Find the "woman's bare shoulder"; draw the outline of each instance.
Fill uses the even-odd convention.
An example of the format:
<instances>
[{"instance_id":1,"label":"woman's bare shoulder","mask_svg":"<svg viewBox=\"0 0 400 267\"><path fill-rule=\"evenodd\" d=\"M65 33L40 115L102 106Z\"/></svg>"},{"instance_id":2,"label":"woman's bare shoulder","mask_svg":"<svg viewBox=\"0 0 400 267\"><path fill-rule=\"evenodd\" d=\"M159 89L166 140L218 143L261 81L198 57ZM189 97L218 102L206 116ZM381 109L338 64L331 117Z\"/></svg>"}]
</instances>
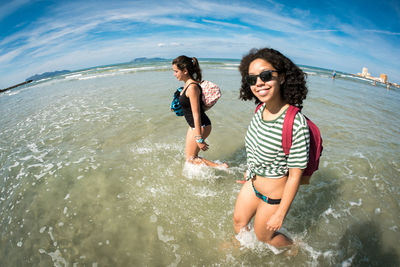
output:
<instances>
[{"instance_id":1,"label":"woman's bare shoulder","mask_svg":"<svg viewBox=\"0 0 400 267\"><path fill-rule=\"evenodd\" d=\"M193 83L189 85L187 89L187 93L188 95L192 95L196 94L197 95L200 91L199 84L194 82Z\"/></svg>"}]
</instances>

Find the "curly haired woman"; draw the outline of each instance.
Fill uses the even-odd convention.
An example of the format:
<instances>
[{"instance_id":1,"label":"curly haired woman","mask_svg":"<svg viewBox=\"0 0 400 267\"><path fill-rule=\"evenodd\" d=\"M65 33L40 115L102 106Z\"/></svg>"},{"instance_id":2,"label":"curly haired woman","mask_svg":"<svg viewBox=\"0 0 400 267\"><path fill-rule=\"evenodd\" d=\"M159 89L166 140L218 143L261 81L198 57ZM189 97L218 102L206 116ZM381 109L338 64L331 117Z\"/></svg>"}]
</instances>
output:
<instances>
[{"instance_id":1,"label":"curly haired woman","mask_svg":"<svg viewBox=\"0 0 400 267\"><path fill-rule=\"evenodd\" d=\"M306 97L308 91L306 85L304 72L289 59L276 50L268 48L254 49L242 58L239 68L242 77L240 93L240 100L255 100L255 104L262 104L253 117L248 128L245 140L247 159L247 170L244 176L246 180L238 182L243 184L236 201L233 219L235 232L239 233L242 228L246 229L250 221L254 216L254 230L258 239L278 248L291 246L294 242L288 237L278 231L281 227L298 190L301 176L303 171L307 167L309 148L309 129L305 118L299 111L296 115L293 127L293 143L289 155L285 156L282 146L282 130L284 117L290 104L302 108L302 102Z\"/></svg>"}]
</instances>

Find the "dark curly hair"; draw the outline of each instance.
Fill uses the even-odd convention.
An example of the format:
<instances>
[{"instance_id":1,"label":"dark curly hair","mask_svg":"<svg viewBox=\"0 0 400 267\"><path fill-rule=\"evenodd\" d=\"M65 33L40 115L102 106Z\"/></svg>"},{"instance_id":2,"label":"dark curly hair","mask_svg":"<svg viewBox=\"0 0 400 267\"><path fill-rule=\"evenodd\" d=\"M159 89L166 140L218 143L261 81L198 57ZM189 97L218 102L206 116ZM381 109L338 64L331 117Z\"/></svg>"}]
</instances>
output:
<instances>
[{"instance_id":1,"label":"dark curly hair","mask_svg":"<svg viewBox=\"0 0 400 267\"><path fill-rule=\"evenodd\" d=\"M269 63L278 71L279 75L284 75L284 83L280 87L280 91L282 98L292 105L302 108L302 103L308 92L305 79L306 79L306 74L288 58L276 50L269 48L263 48L261 49L253 49L246 55L242 59L239 68L242 78L239 99L247 101L254 98L256 104L262 103L253 94L248 83L246 82L245 78L248 74L250 63L257 59L263 59Z\"/></svg>"}]
</instances>

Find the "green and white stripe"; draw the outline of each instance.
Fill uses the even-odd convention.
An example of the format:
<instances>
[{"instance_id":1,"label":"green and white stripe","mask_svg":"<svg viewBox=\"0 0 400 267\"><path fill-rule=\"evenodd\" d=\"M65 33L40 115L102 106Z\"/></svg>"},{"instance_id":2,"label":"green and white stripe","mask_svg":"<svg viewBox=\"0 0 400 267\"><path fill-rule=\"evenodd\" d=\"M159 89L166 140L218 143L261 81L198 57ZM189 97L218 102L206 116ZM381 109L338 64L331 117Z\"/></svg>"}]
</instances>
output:
<instances>
[{"instance_id":1,"label":"green and white stripe","mask_svg":"<svg viewBox=\"0 0 400 267\"><path fill-rule=\"evenodd\" d=\"M281 114L278 118L272 121L263 121L262 116L265 104L257 111L250 123L245 139L247 156L248 175L248 179L252 178L255 174L263 177L274 178L280 178L288 174L289 168L296 168L305 169L308 163L309 143L310 136L308 126L305 117L299 112L296 114L293 126L292 146L288 157L285 156L282 146L282 131L284 118L287 110Z\"/></svg>"}]
</instances>

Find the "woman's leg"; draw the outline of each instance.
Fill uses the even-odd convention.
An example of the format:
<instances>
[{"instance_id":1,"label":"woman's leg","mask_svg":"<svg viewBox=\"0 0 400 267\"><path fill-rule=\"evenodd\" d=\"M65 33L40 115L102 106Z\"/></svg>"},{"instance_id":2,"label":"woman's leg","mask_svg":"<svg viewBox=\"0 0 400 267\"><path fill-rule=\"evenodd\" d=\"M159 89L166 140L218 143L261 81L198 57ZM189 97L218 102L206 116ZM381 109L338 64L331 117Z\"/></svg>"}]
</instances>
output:
<instances>
[{"instance_id":1,"label":"woman's leg","mask_svg":"<svg viewBox=\"0 0 400 267\"><path fill-rule=\"evenodd\" d=\"M247 181L242 187L237 197L234 212L233 219L234 229L237 234L242 228L247 226L251 219L254 215L261 200L257 198L252 187L251 181Z\"/></svg>"},{"instance_id":2,"label":"woman's leg","mask_svg":"<svg viewBox=\"0 0 400 267\"><path fill-rule=\"evenodd\" d=\"M233 218L235 232L238 233L242 228L247 226L251 219L255 213L254 228L255 233L259 241L267 243L276 247L287 247L293 245L293 241L281 233L267 230L266 225L267 220L273 215L280 205L270 205L259 199L255 194L251 181L247 181L242 187L237 198Z\"/></svg>"},{"instance_id":3,"label":"woman's leg","mask_svg":"<svg viewBox=\"0 0 400 267\"><path fill-rule=\"evenodd\" d=\"M191 162L194 159L198 157L198 154L200 150L196 143L193 129L190 126L187 131L186 140L185 154L186 160L187 161Z\"/></svg>"},{"instance_id":4,"label":"woman's leg","mask_svg":"<svg viewBox=\"0 0 400 267\"><path fill-rule=\"evenodd\" d=\"M262 201L261 201L257 208L254 223L254 230L257 237L259 241L265 242L269 244L278 248L287 247L293 245L293 241L282 233L267 230L266 224L269 219L275 212L278 209L279 205L271 205Z\"/></svg>"},{"instance_id":5,"label":"woman's leg","mask_svg":"<svg viewBox=\"0 0 400 267\"><path fill-rule=\"evenodd\" d=\"M221 166L228 167L227 163L219 164L211 161L204 158L197 157L200 150L198 146L197 145L195 135L193 130L189 127L187 132L186 139L186 144L185 153L186 161L189 161L190 163L197 164L205 164L208 166L213 167L217 167ZM210 135L211 131L211 125L207 125L209 126L201 127L201 134L204 140Z\"/></svg>"}]
</instances>

